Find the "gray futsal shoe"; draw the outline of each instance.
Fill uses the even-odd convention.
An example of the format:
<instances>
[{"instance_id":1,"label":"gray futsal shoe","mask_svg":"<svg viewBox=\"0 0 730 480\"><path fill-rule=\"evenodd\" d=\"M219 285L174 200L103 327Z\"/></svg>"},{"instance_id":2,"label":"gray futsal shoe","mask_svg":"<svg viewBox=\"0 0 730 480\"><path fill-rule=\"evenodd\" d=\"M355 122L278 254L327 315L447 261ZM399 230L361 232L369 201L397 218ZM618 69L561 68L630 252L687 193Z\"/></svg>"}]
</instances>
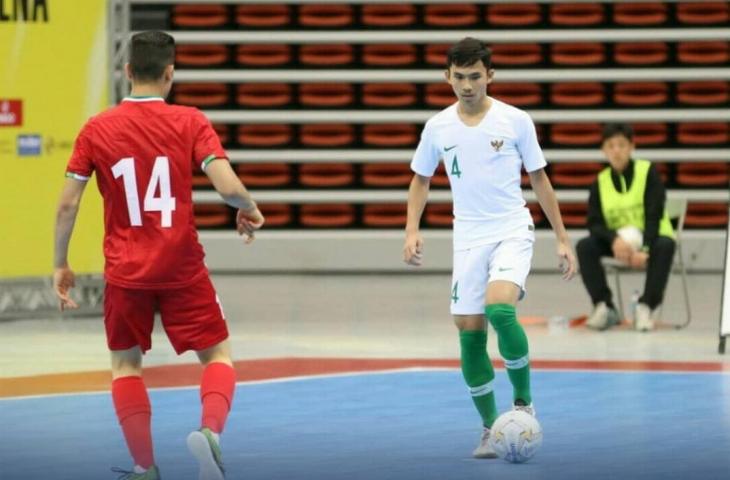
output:
<instances>
[{"instance_id":1,"label":"gray futsal shoe","mask_svg":"<svg viewBox=\"0 0 730 480\"><path fill-rule=\"evenodd\" d=\"M599 302L595 307L593 311L586 321L586 326L589 328L602 331L607 329L619 323L619 317L617 311L613 308L608 307L605 302Z\"/></svg>"},{"instance_id":2,"label":"gray futsal shoe","mask_svg":"<svg viewBox=\"0 0 730 480\"><path fill-rule=\"evenodd\" d=\"M220 447L212 434L211 430L207 428L201 428L200 430L190 433L187 439L187 443L189 450L198 461L199 465L199 480L224 480L225 477L224 472Z\"/></svg>"},{"instance_id":3,"label":"gray futsal shoe","mask_svg":"<svg viewBox=\"0 0 730 480\"><path fill-rule=\"evenodd\" d=\"M485 426L481 435L479 443L477 447L473 452L473 457L481 459L487 459L498 458L496 453L489 444L490 433L490 429Z\"/></svg>"}]
</instances>

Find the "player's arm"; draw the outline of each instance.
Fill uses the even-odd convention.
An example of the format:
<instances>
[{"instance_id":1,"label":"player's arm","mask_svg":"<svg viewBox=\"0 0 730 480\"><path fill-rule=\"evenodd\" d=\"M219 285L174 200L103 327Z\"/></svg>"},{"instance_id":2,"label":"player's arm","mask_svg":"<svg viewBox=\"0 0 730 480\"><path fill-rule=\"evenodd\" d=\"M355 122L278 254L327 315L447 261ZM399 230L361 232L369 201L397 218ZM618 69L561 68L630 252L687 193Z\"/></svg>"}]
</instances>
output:
<instances>
[{"instance_id":1,"label":"player's arm","mask_svg":"<svg viewBox=\"0 0 730 480\"><path fill-rule=\"evenodd\" d=\"M64 185L58 205L56 217L54 251L54 265L53 288L59 300L59 306L61 310L68 308L76 308L79 306L69 297L69 290L75 285L75 276L68 264L68 248L78 212L81 199L87 182L73 178L67 178Z\"/></svg>"},{"instance_id":2,"label":"player's arm","mask_svg":"<svg viewBox=\"0 0 730 480\"><path fill-rule=\"evenodd\" d=\"M403 250L404 260L407 264L415 266L420 266L422 262L423 240L419 230L420 221L426 204L429 190L431 177L424 176L419 174L414 174L413 178L410 184L408 195L407 212L406 237L405 244Z\"/></svg>"},{"instance_id":3,"label":"player's arm","mask_svg":"<svg viewBox=\"0 0 730 480\"><path fill-rule=\"evenodd\" d=\"M570 279L575 273L577 264L571 243L562 220L556 196L548 177L543 167L528 173L531 185L534 192L541 207L549 221L556 235L558 244L558 254L565 279Z\"/></svg>"},{"instance_id":4,"label":"player's arm","mask_svg":"<svg viewBox=\"0 0 730 480\"><path fill-rule=\"evenodd\" d=\"M237 219L237 229L240 235L246 235L246 243L252 242L254 238L254 232L262 227L264 223L264 218L250 194L235 173L228 161L223 159L210 162L206 167L205 171L212 183L215 189L226 203L234 208L238 208Z\"/></svg>"}]
</instances>

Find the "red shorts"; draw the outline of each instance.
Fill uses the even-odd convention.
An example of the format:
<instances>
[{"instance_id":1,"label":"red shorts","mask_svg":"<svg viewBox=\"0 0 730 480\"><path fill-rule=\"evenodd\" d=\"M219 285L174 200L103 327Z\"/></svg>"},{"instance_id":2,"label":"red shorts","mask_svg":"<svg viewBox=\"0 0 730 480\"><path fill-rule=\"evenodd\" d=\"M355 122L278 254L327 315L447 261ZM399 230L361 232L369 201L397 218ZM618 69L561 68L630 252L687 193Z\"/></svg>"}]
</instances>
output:
<instances>
[{"instance_id":1,"label":"red shorts","mask_svg":"<svg viewBox=\"0 0 730 480\"><path fill-rule=\"evenodd\" d=\"M179 354L189 350L199 351L212 347L229 337L222 309L212 284L208 275L203 275L194 283L184 288L151 290L124 288L107 283L105 289L104 308L107 343L110 350L125 350L139 345L144 353L151 348L151 334L153 330L155 310L159 310L163 326L174 349Z\"/></svg>"}]
</instances>

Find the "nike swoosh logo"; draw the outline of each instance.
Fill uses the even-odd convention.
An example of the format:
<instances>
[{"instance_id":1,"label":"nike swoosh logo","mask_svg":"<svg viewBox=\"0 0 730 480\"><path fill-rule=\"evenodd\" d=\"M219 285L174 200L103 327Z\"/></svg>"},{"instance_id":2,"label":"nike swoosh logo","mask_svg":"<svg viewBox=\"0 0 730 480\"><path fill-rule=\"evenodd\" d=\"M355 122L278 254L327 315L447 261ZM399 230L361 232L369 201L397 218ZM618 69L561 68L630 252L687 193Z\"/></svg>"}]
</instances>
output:
<instances>
[{"instance_id":1,"label":"nike swoosh logo","mask_svg":"<svg viewBox=\"0 0 730 480\"><path fill-rule=\"evenodd\" d=\"M497 269L499 270L497 271L503 272L501 271L506 271L514 269L512 267L506 268L501 267Z\"/></svg>"},{"instance_id":2,"label":"nike swoosh logo","mask_svg":"<svg viewBox=\"0 0 730 480\"><path fill-rule=\"evenodd\" d=\"M454 148L455 148L459 145L452 145L454 146L444 148L444 151L447 152L453 149Z\"/></svg>"}]
</instances>

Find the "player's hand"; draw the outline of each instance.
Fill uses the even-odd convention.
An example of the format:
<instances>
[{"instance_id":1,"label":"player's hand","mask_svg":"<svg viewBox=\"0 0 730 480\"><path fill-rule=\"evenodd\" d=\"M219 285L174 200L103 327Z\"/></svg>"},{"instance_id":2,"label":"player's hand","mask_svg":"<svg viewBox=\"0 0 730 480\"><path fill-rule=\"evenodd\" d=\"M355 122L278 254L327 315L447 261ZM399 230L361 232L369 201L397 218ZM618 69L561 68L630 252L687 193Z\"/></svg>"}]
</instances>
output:
<instances>
[{"instance_id":1,"label":"player's hand","mask_svg":"<svg viewBox=\"0 0 730 480\"><path fill-rule=\"evenodd\" d=\"M72 309L78 308L78 304L69 296L70 289L75 286L75 275L71 269L67 267L56 268L53 277L53 288L59 300L59 309L62 311L67 308Z\"/></svg>"},{"instance_id":2,"label":"player's hand","mask_svg":"<svg viewBox=\"0 0 730 480\"><path fill-rule=\"evenodd\" d=\"M558 241L557 248L557 253L559 260L559 267L562 273L564 280L570 280L575 274L577 270L577 265L576 258L569 240L562 241Z\"/></svg>"},{"instance_id":3,"label":"player's hand","mask_svg":"<svg viewBox=\"0 0 730 480\"><path fill-rule=\"evenodd\" d=\"M405 243L403 250L403 258L405 263L412 266L422 266L423 248L424 243L420 233L416 232L414 233L407 233Z\"/></svg>"},{"instance_id":4,"label":"player's hand","mask_svg":"<svg viewBox=\"0 0 730 480\"><path fill-rule=\"evenodd\" d=\"M257 207L253 207L252 209L238 209L236 220L237 230L239 234L245 237L245 243L248 244L252 243L255 239L254 232L262 227L265 221L264 217Z\"/></svg>"},{"instance_id":5,"label":"player's hand","mask_svg":"<svg viewBox=\"0 0 730 480\"><path fill-rule=\"evenodd\" d=\"M629 244L617 235L612 244L612 250L614 257L618 260L627 264L630 264L631 257L634 251L630 244Z\"/></svg>"},{"instance_id":6,"label":"player's hand","mask_svg":"<svg viewBox=\"0 0 730 480\"><path fill-rule=\"evenodd\" d=\"M647 264L649 256L646 252L637 251L632 254L630 258L630 264L632 268L641 269L645 268Z\"/></svg>"}]
</instances>

